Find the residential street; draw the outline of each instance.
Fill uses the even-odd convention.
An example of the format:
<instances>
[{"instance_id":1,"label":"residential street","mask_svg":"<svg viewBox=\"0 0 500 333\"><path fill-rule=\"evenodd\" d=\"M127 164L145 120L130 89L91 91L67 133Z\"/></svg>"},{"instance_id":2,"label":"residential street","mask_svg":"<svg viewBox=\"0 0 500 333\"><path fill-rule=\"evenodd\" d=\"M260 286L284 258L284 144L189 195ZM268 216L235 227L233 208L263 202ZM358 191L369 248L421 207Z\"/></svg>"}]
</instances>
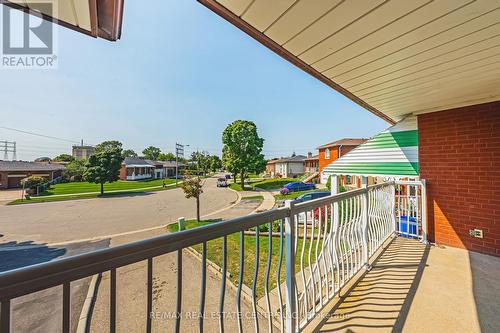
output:
<instances>
[{"instance_id":1,"label":"residential street","mask_svg":"<svg viewBox=\"0 0 500 333\"><path fill-rule=\"evenodd\" d=\"M80 240L85 240L105 236L118 234L160 226L176 221L180 217L192 218L196 215L194 199L186 199L181 188L157 192L130 194L107 198L90 199L11 206L0 206L0 236L0 244L10 242L57 243ZM237 194L229 189L216 187L216 178L209 178L205 180L204 189L201 199L201 214L206 215L228 207L237 200Z\"/></svg>"}]
</instances>

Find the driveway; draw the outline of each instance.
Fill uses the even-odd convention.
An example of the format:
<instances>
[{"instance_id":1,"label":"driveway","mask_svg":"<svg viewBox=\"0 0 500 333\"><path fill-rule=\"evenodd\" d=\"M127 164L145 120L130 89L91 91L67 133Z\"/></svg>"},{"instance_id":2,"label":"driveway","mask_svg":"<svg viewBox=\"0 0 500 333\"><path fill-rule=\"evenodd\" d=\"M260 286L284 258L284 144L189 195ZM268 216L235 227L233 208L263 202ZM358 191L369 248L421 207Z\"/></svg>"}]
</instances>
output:
<instances>
[{"instance_id":1,"label":"driveway","mask_svg":"<svg viewBox=\"0 0 500 333\"><path fill-rule=\"evenodd\" d=\"M4 205L7 204L7 203L17 199L20 199L22 195L22 190L18 189L9 189L7 190L0 190L0 205Z\"/></svg>"},{"instance_id":2,"label":"driveway","mask_svg":"<svg viewBox=\"0 0 500 333\"><path fill-rule=\"evenodd\" d=\"M185 199L182 189L169 190L147 193L140 193L104 198L89 199L10 206L0 206L0 235L0 243L11 242L56 243L72 241L87 240L161 226L175 221L180 217L193 218L196 214L195 199ZM201 199L201 214L205 215L216 212L229 206L236 201L238 197L236 193L228 189L216 187L216 177L205 179L204 190Z\"/></svg>"}]
</instances>

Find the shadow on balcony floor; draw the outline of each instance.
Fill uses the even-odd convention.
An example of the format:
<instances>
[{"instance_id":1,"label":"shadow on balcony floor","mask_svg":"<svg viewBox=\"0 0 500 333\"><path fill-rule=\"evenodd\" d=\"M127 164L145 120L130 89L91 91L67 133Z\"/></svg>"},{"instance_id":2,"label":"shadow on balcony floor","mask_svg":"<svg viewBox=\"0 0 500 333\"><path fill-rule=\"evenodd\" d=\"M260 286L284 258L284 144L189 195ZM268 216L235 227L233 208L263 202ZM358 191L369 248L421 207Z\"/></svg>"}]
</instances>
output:
<instances>
[{"instance_id":1,"label":"shadow on balcony floor","mask_svg":"<svg viewBox=\"0 0 500 333\"><path fill-rule=\"evenodd\" d=\"M333 311L333 315L318 328L316 332L487 332L500 332L500 320L496 314L500 313L500 288L498 284L500 269L500 258L469 252L461 249L425 246L417 241L399 237L392 242L375 263L373 269L361 278Z\"/></svg>"}]
</instances>

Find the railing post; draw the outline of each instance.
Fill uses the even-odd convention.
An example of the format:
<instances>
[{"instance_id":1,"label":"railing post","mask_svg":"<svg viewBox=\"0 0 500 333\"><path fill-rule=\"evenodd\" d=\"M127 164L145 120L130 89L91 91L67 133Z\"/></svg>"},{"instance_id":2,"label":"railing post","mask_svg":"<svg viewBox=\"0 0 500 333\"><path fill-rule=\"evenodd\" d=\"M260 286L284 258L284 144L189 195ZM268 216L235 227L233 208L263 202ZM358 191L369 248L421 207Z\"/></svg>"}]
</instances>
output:
<instances>
[{"instance_id":1,"label":"railing post","mask_svg":"<svg viewBox=\"0 0 500 333\"><path fill-rule=\"evenodd\" d=\"M392 211L391 218L393 235L397 235L396 234L397 229L396 224L396 184L394 180L391 186L391 213Z\"/></svg>"},{"instance_id":2,"label":"railing post","mask_svg":"<svg viewBox=\"0 0 500 333\"><path fill-rule=\"evenodd\" d=\"M369 264L369 247L368 238L369 218L368 211L369 205L367 185L367 178L362 176L362 189L364 190L362 196L362 227L363 257L363 261L365 269L369 270L371 268Z\"/></svg>"},{"instance_id":3,"label":"railing post","mask_svg":"<svg viewBox=\"0 0 500 333\"><path fill-rule=\"evenodd\" d=\"M339 186L338 181L338 176L336 175L332 175L331 178L331 182L330 191L331 195L335 195L338 194L338 190ZM333 207L333 221L334 225L338 226L339 214L339 207L338 202L334 202Z\"/></svg>"},{"instance_id":4,"label":"railing post","mask_svg":"<svg viewBox=\"0 0 500 333\"><path fill-rule=\"evenodd\" d=\"M421 196L422 204L421 209L422 229L422 243L427 244L427 207L426 188L426 183L425 179L421 179Z\"/></svg>"},{"instance_id":5,"label":"railing post","mask_svg":"<svg viewBox=\"0 0 500 333\"><path fill-rule=\"evenodd\" d=\"M296 296L295 291L296 288L295 283L295 230L294 226L295 220L293 210L293 204L292 200L285 201L285 206L288 211L288 217L285 218L285 240L286 284L286 302L285 325L285 332L290 333L296 333L297 321Z\"/></svg>"}]
</instances>

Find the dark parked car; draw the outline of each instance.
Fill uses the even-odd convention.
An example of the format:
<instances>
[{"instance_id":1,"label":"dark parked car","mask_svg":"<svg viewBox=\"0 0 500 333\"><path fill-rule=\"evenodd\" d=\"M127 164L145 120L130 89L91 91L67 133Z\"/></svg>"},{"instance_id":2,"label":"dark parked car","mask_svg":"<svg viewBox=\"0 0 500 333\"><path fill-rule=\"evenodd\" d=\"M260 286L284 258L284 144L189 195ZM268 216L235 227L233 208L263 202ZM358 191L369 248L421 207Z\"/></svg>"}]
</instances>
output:
<instances>
[{"instance_id":1,"label":"dark parked car","mask_svg":"<svg viewBox=\"0 0 500 333\"><path fill-rule=\"evenodd\" d=\"M299 182L291 182L287 184L281 189L281 193L288 193L293 192L310 190L315 189L315 185L314 184Z\"/></svg>"},{"instance_id":2,"label":"dark parked car","mask_svg":"<svg viewBox=\"0 0 500 333\"><path fill-rule=\"evenodd\" d=\"M301 195L294 200L295 203L303 202L320 198L328 196L332 193L329 192L313 192L309 193L306 193Z\"/></svg>"}]
</instances>

